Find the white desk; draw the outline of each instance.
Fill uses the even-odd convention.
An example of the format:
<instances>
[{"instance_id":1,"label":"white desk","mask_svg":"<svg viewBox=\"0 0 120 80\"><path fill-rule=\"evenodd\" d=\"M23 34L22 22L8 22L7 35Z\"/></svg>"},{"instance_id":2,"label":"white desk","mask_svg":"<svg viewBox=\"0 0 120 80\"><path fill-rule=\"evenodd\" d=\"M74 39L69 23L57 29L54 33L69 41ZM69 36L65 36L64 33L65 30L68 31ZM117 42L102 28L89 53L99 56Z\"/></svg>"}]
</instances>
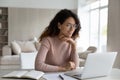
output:
<instances>
[{"instance_id":1,"label":"white desk","mask_svg":"<svg viewBox=\"0 0 120 80\"><path fill-rule=\"evenodd\" d=\"M89 79L84 79L87 80L120 80L120 69L114 69L112 70L110 75L106 77L102 77ZM8 73L12 71L15 71L13 70L5 69L1 69L0 72L0 80L32 80L30 79L14 79L10 78L12 79L5 78L1 78L1 76ZM47 74L43 76L49 79L47 80L62 80L57 76L62 73L50 73L52 74ZM68 76L63 75L64 79L65 80L78 80L73 78L72 78Z\"/></svg>"}]
</instances>

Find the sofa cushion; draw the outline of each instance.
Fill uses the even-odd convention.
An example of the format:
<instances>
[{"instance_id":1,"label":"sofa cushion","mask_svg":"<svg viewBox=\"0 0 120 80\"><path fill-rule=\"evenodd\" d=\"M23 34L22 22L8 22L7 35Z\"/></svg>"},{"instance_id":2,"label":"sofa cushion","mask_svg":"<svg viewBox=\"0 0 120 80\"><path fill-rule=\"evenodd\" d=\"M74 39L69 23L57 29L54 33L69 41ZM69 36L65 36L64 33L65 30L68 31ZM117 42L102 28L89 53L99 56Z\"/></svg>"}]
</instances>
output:
<instances>
[{"instance_id":1,"label":"sofa cushion","mask_svg":"<svg viewBox=\"0 0 120 80\"><path fill-rule=\"evenodd\" d=\"M39 49L41 44L37 41L35 41L35 46L38 52Z\"/></svg>"},{"instance_id":2,"label":"sofa cushion","mask_svg":"<svg viewBox=\"0 0 120 80\"><path fill-rule=\"evenodd\" d=\"M11 41L12 52L13 50L14 54L20 54L21 53L21 49L18 43L15 42L17 41L13 41L12 43Z\"/></svg>"},{"instance_id":3,"label":"sofa cushion","mask_svg":"<svg viewBox=\"0 0 120 80\"><path fill-rule=\"evenodd\" d=\"M21 51L22 52L33 52L37 51L35 45L33 41L18 41L16 42L20 45Z\"/></svg>"}]
</instances>

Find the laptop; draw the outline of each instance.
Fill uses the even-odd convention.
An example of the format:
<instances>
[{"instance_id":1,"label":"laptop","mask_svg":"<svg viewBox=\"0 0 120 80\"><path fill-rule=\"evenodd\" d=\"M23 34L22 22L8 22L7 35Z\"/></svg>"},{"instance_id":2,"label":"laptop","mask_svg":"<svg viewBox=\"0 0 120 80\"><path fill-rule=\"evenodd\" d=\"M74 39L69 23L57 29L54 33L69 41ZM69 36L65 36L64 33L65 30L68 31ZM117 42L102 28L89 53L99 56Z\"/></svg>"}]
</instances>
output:
<instances>
[{"instance_id":1,"label":"laptop","mask_svg":"<svg viewBox=\"0 0 120 80\"><path fill-rule=\"evenodd\" d=\"M74 70L65 72L64 74L68 76L75 77L73 78L81 79L92 78L105 76L109 75L110 71L111 73L112 67L113 66L117 53L118 52L106 52L102 53L98 53L88 54L85 64L84 68L83 69L79 68L78 68Z\"/></svg>"},{"instance_id":2,"label":"laptop","mask_svg":"<svg viewBox=\"0 0 120 80\"><path fill-rule=\"evenodd\" d=\"M37 54L37 50L36 52L26 53L21 53L20 56L20 63L21 69L34 69L35 63L35 59Z\"/></svg>"}]
</instances>

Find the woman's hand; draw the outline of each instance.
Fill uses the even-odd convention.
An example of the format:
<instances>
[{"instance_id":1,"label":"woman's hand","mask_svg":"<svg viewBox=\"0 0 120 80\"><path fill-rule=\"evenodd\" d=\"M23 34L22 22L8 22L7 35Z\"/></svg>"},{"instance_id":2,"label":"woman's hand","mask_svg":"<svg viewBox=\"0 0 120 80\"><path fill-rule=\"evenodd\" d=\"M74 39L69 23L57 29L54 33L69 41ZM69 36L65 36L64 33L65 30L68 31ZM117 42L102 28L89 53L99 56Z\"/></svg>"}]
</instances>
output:
<instances>
[{"instance_id":1,"label":"woman's hand","mask_svg":"<svg viewBox=\"0 0 120 80\"><path fill-rule=\"evenodd\" d=\"M66 68L71 70L75 69L75 63L71 61L69 61L66 66Z\"/></svg>"},{"instance_id":2,"label":"woman's hand","mask_svg":"<svg viewBox=\"0 0 120 80\"><path fill-rule=\"evenodd\" d=\"M65 66L61 67L59 67L59 71L67 71L75 69L75 63L71 61L69 61Z\"/></svg>"},{"instance_id":3,"label":"woman's hand","mask_svg":"<svg viewBox=\"0 0 120 80\"><path fill-rule=\"evenodd\" d=\"M75 39L74 41L71 37L67 37L63 35L60 35L59 38L60 40L68 42L72 44L73 45L75 45Z\"/></svg>"},{"instance_id":4,"label":"woman's hand","mask_svg":"<svg viewBox=\"0 0 120 80\"><path fill-rule=\"evenodd\" d=\"M75 39L74 41L71 37L67 37L63 35L60 35L59 38L60 40L68 42L71 44L72 44L72 48L75 52L76 50L76 44Z\"/></svg>"}]
</instances>

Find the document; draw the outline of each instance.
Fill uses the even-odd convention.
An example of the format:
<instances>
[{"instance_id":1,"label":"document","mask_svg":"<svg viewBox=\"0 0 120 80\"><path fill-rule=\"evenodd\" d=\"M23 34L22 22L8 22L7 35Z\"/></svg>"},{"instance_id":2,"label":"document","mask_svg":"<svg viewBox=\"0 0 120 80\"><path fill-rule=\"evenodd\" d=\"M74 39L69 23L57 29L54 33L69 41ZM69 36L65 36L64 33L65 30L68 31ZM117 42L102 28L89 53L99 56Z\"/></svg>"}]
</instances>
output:
<instances>
[{"instance_id":1,"label":"document","mask_svg":"<svg viewBox=\"0 0 120 80\"><path fill-rule=\"evenodd\" d=\"M32 71L23 70L21 71L13 71L9 73L2 76L4 78L28 78L37 80L41 78L45 73L41 71L31 70Z\"/></svg>"}]
</instances>

